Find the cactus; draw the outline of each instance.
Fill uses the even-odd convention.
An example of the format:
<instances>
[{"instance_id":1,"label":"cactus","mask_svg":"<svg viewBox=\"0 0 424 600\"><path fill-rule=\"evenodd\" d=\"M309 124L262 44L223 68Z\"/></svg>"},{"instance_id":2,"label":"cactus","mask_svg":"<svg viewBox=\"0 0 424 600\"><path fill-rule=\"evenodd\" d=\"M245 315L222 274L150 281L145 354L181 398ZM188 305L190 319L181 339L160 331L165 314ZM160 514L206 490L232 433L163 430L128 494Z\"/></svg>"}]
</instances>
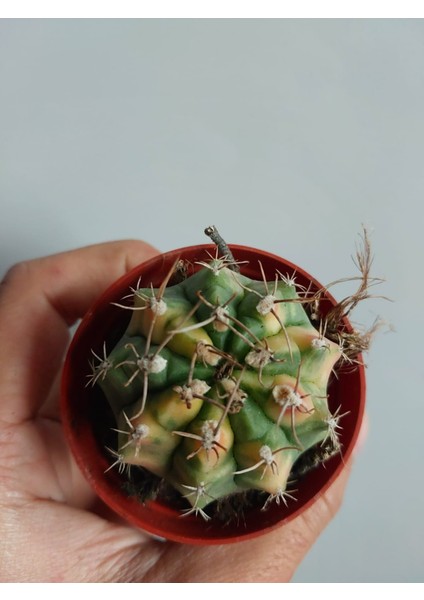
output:
<instances>
[{"instance_id":1,"label":"cactus","mask_svg":"<svg viewBox=\"0 0 424 600\"><path fill-rule=\"evenodd\" d=\"M368 337L340 328L341 322L357 302L367 296L370 254L361 254L362 286L357 294L334 308L324 321L317 319L322 291L312 293L298 285L294 276L276 272L268 279L260 262L261 280L253 280L241 273L239 265L214 228L208 228L207 233L218 245L210 260L196 264L191 275L181 278L178 260L159 287L138 283L122 301L115 304L116 310L131 311L128 325L117 345L93 353L87 385L99 386L113 411L116 446L110 449L111 466L130 473L133 467L140 468L147 481L159 482L177 492L182 500L181 516L198 515L208 521L218 503L253 491L266 509L272 501L284 505L297 499L289 484L296 469L312 451L316 461L340 450L339 434L345 414L340 406L332 414L328 402L329 379L337 364L352 363Z\"/></svg>"}]
</instances>

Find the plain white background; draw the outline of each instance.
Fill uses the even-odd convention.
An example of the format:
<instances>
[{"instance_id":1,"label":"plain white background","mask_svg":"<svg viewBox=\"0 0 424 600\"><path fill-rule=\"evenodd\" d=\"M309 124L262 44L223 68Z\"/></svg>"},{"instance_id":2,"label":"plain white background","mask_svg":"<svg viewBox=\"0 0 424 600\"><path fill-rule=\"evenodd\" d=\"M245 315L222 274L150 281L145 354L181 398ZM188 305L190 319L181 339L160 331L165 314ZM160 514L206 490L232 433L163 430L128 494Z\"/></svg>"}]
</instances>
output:
<instances>
[{"instance_id":1,"label":"plain white background","mask_svg":"<svg viewBox=\"0 0 424 600\"><path fill-rule=\"evenodd\" d=\"M14 262L92 243L123 238L142 238L163 250L205 242L204 227L214 223L229 242L264 248L300 265L324 283L357 273L351 258L363 223L370 229L374 253L374 274L387 279L379 291L394 301L371 300L357 311L355 320L370 325L378 315L390 324L377 336L367 359L369 437L358 457L342 509L314 547L296 574L296 582L420 582L424 574L423 467L423 287L424 109L424 21L403 19L143 20L0 20L0 277ZM348 289L333 290L340 299Z\"/></svg>"}]
</instances>

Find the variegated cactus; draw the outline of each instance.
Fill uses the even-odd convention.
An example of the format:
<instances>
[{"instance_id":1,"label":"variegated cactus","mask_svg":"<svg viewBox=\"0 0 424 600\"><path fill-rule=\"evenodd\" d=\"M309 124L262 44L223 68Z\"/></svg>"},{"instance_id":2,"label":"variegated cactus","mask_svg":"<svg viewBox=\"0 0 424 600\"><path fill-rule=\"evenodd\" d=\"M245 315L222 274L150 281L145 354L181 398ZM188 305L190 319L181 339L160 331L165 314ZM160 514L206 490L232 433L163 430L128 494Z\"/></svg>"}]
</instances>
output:
<instances>
[{"instance_id":1,"label":"variegated cactus","mask_svg":"<svg viewBox=\"0 0 424 600\"><path fill-rule=\"evenodd\" d=\"M341 339L327 337L324 324L312 323L310 316L320 297L297 285L294 276L276 272L268 282L260 262L261 280L253 280L241 274L228 248L219 244L217 251L208 261L197 264L195 272L178 283L171 282L179 265L174 264L159 288L138 284L116 309L131 311L131 319L125 332L114 348L104 348L94 354L88 384L100 386L115 415L117 444L111 451L111 468L141 467L177 490L188 502L181 515L195 514L209 520L208 505L216 501L249 490L258 490L265 497L265 507L272 501L287 503L294 497L287 485L296 461L309 449L330 443L333 452L339 449L338 434L343 413L340 408L331 414L327 399L329 378L337 361L348 357Z\"/></svg>"}]
</instances>

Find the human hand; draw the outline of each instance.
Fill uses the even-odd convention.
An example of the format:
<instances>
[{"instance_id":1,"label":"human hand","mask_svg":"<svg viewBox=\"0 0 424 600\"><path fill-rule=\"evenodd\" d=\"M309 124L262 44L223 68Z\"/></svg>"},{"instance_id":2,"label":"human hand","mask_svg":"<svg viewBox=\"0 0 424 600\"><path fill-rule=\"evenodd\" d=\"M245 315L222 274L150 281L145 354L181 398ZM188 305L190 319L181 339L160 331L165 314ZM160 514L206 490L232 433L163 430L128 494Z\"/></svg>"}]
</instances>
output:
<instances>
[{"instance_id":1,"label":"human hand","mask_svg":"<svg viewBox=\"0 0 424 600\"><path fill-rule=\"evenodd\" d=\"M277 582L288 581L311 546L339 509L351 466L347 466L326 493L301 516L273 532L249 541L223 546L196 547L158 541L118 519L96 497L76 465L63 436L58 407L58 388L62 363L69 340L69 329L86 311L100 293L121 275L157 253L150 245L135 241L124 241L97 245L19 264L8 272L0 287L0 537L2 543L0 566L0 581L7 582Z\"/></svg>"}]
</instances>

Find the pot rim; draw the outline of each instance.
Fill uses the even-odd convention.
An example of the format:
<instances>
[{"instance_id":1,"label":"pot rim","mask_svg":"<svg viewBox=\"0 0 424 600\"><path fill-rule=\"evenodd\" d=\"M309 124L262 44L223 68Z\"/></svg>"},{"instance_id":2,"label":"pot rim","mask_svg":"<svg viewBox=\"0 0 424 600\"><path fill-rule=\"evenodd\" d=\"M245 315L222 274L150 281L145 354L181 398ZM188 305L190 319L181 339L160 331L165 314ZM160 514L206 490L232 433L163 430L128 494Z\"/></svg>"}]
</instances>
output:
<instances>
[{"instance_id":1,"label":"pot rim","mask_svg":"<svg viewBox=\"0 0 424 600\"><path fill-rule=\"evenodd\" d=\"M97 463L104 454L99 451L93 462L87 462L87 457L95 453L97 448L92 428L81 424L73 406L76 396L73 392L78 390L80 394L89 393L83 391L85 376L81 375L79 386L75 384L73 373L75 364L82 364L80 352L91 329L98 326L98 315L108 310L112 297L120 298L143 274L152 270L163 275L178 257L184 258L195 254L204 259L208 252L217 250L212 243L184 247L160 254L138 265L119 278L101 293L82 319L72 339L64 363L61 386L61 410L64 433L78 466L92 488L106 505L128 522L154 536L182 543L208 545L230 543L254 538L291 521L310 508L327 490L339 476L352 453L358 437L364 414L366 387L364 366L361 362L350 377L354 375L357 400L356 415L347 444L340 457L336 456L326 463L326 469L321 465L313 471L321 471L322 482L310 497L288 512L279 507L282 513L281 519L273 510L274 519L263 517L264 527L254 527L247 531L239 527L228 526L226 530L219 525L203 522L197 517L183 518L175 509L153 500L141 510L139 501L123 493L121 488L116 489L119 479L115 470L104 473ZM318 289L324 288L316 278L297 265L275 254L249 246L229 244L229 248L234 254L236 260L248 254L253 259L262 260L296 274L301 279L305 279ZM332 294L326 291L324 297L331 307L337 303ZM343 323L348 330L352 328L346 318ZM170 531L170 524L175 524L174 530ZM336 385L340 386L341 375ZM86 345L87 355L90 349ZM259 509L253 509L257 514Z\"/></svg>"}]
</instances>

